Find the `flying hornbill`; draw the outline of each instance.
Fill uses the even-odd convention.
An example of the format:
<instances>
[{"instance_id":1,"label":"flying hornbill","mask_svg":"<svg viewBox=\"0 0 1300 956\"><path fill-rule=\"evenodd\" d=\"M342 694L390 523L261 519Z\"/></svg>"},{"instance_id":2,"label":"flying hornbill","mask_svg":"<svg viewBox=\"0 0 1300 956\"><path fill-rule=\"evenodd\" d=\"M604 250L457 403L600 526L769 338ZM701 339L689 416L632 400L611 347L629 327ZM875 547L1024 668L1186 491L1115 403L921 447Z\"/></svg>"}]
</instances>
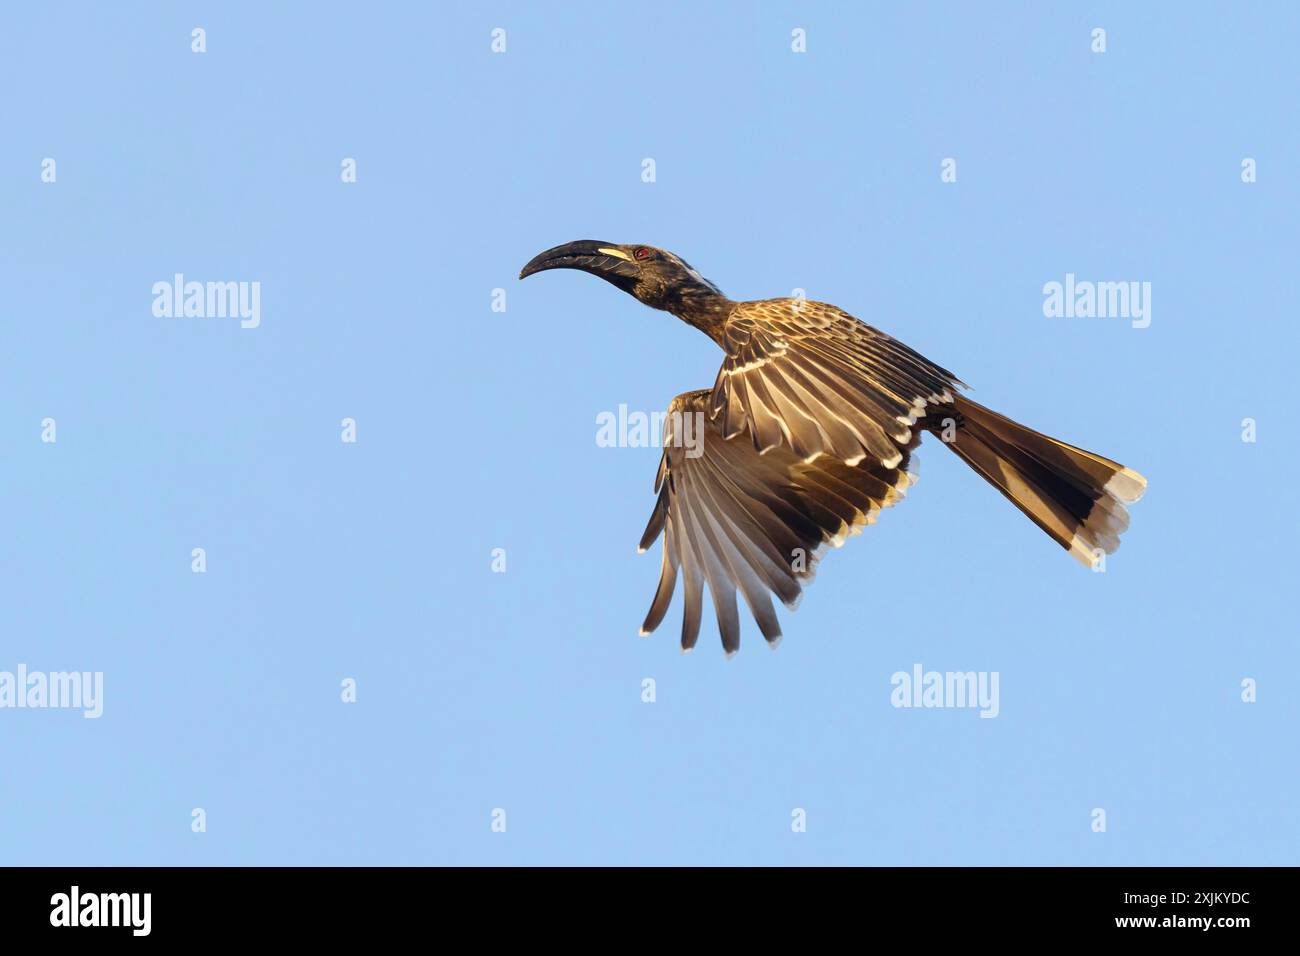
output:
<instances>
[{"instance_id":1,"label":"flying hornbill","mask_svg":"<svg viewBox=\"0 0 1300 956\"><path fill-rule=\"evenodd\" d=\"M606 280L652 308L667 311L707 334L726 354L713 388L679 394L670 405L655 488L659 496L638 550L643 552L664 532L663 564L658 589L640 633L648 634L661 623L670 603L680 567L684 584L683 652L694 648L700 629L703 584L711 593L724 649L729 657L740 648L736 592L739 588L766 640L774 647L782 636L769 591L793 609L826 543L837 547L901 498L914 479L908 464L924 430L936 435L1074 557L1090 567L1117 548L1129 521L1123 502L1137 501L1147 480L1129 468L1025 427L966 398L956 390L965 384L910 348L830 304L795 298L734 302L681 258L659 248L581 240L554 247L536 256L521 270L520 279L551 268L578 269ZM703 422L702 450L683 447L690 421Z\"/></svg>"}]
</instances>

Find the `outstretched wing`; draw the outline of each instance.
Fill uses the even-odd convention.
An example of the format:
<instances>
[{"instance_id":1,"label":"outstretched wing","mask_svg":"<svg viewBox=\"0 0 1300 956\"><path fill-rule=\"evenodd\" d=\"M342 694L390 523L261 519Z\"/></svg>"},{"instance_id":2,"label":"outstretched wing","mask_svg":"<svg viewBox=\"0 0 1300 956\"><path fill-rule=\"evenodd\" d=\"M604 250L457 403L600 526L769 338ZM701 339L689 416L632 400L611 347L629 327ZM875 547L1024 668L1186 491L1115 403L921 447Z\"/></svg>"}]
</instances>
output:
<instances>
[{"instance_id":1,"label":"outstretched wing","mask_svg":"<svg viewBox=\"0 0 1300 956\"><path fill-rule=\"evenodd\" d=\"M898 501L915 478L906 470L913 441L900 449L893 468L867 461L853 466L825 456L809 463L780 445L761 455L746 434L725 438L720 421L710 418L711 389L681 394L672 402L664 429L663 452L655 486L659 496L638 550L645 551L661 533L665 535L661 579L641 633L649 634L661 623L670 604L680 569L685 592L681 644L684 651L694 648L701 626L703 585L707 584L715 607L723 646L729 656L739 649L739 619L735 592L741 593L766 640L774 646L782 636L770 595L775 594L788 608L796 606L804 585L811 580L824 545L836 546L874 521L880 510Z\"/></svg>"},{"instance_id":2,"label":"outstretched wing","mask_svg":"<svg viewBox=\"0 0 1300 956\"><path fill-rule=\"evenodd\" d=\"M963 385L952 374L883 333L828 304L797 299L776 299L741 303L726 323L722 344L727 353L711 395L710 414L720 420L723 437L730 438L749 430L754 447L763 454L781 445L806 462L826 455L852 465L865 460L896 468L913 437L913 427L928 405L950 404L953 389Z\"/></svg>"}]
</instances>

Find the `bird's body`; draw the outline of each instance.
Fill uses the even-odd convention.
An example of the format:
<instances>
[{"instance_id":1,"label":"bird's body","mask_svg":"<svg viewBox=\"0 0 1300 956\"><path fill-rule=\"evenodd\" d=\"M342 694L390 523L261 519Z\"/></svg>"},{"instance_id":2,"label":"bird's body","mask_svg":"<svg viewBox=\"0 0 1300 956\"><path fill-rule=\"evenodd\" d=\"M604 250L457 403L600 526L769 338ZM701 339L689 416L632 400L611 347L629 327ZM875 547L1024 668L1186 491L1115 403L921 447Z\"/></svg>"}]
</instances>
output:
<instances>
[{"instance_id":1,"label":"bird's body","mask_svg":"<svg viewBox=\"0 0 1300 956\"><path fill-rule=\"evenodd\" d=\"M520 276L552 268L577 268L603 277L650 306L671 312L708 335L726 354L713 388L683 393L670 403L656 488L659 496L642 540L642 551L664 534L661 580L641 633L653 632L668 610L680 572L684 596L682 648L693 648L701 626L703 585L711 592L724 648L730 654L739 649L738 589L770 645L782 636L769 594L793 608L827 544L837 547L901 498L912 482L912 453L925 431L934 434L1081 562L1092 566L1115 549L1128 521L1123 502L1135 502L1145 488L1145 478L1115 462L1043 435L964 398L961 382L945 369L831 304L793 298L733 302L677 256L648 246L619 246L587 240L559 246L534 258ZM694 442L683 439L694 424Z\"/></svg>"}]
</instances>

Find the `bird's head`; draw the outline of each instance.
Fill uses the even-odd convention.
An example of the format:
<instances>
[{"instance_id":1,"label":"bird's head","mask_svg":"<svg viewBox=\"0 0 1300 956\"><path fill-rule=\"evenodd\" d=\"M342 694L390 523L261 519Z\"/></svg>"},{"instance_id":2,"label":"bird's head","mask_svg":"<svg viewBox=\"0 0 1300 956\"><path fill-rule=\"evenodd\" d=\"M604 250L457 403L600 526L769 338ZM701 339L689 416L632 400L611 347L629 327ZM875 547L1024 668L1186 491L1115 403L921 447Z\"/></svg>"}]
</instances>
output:
<instances>
[{"instance_id":1,"label":"bird's head","mask_svg":"<svg viewBox=\"0 0 1300 956\"><path fill-rule=\"evenodd\" d=\"M719 289L677 255L648 245L607 243L593 240L580 240L560 245L542 252L525 265L520 274L521 279L538 272L561 268L575 269L593 274L611 283L650 307L678 313L683 306L711 298L726 301Z\"/></svg>"}]
</instances>

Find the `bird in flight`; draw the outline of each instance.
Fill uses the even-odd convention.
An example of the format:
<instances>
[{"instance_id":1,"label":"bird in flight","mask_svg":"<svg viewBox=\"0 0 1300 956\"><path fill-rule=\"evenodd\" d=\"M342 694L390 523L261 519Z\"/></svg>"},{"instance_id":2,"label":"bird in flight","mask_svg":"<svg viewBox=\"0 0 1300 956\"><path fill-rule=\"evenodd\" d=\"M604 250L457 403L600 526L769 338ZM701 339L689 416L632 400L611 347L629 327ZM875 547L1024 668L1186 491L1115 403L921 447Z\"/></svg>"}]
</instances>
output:
<instances>
[{"instance_id":1,"label":"bird in flight","mask_svg":"<svg viewBox=\"0 0 1300 956\"><path fill-rule=\"evenodd\" d=\"M684 593L682 651L695 647L701 626L703 587L708 586L727 657L739 650L740 626L736 597L738 589L769 645L779 644L781 632L770 594L793 610L826 545L837 547L902 498L915 477L909 466L923 432L935 435L1074 557L1091 568L1116 549L1129 521L1125 506L1141 497L1147 480L1130 468L1030 429L964 397L957 377L886 334L830 304L798 298L733 301L682 259L656 247L578 240L546 250L524 265L520 279L550 269L576 269L600 277L652 308L666 311L705 333L726 355L713 387L680 394L669 405L655 487L658 497L638 550L643 552L664 534L662 568L657 590L640 633L649 634L663 621L681 573ZM690 441L692 422L703 432Z\"/></svg>"}]
</instances>

